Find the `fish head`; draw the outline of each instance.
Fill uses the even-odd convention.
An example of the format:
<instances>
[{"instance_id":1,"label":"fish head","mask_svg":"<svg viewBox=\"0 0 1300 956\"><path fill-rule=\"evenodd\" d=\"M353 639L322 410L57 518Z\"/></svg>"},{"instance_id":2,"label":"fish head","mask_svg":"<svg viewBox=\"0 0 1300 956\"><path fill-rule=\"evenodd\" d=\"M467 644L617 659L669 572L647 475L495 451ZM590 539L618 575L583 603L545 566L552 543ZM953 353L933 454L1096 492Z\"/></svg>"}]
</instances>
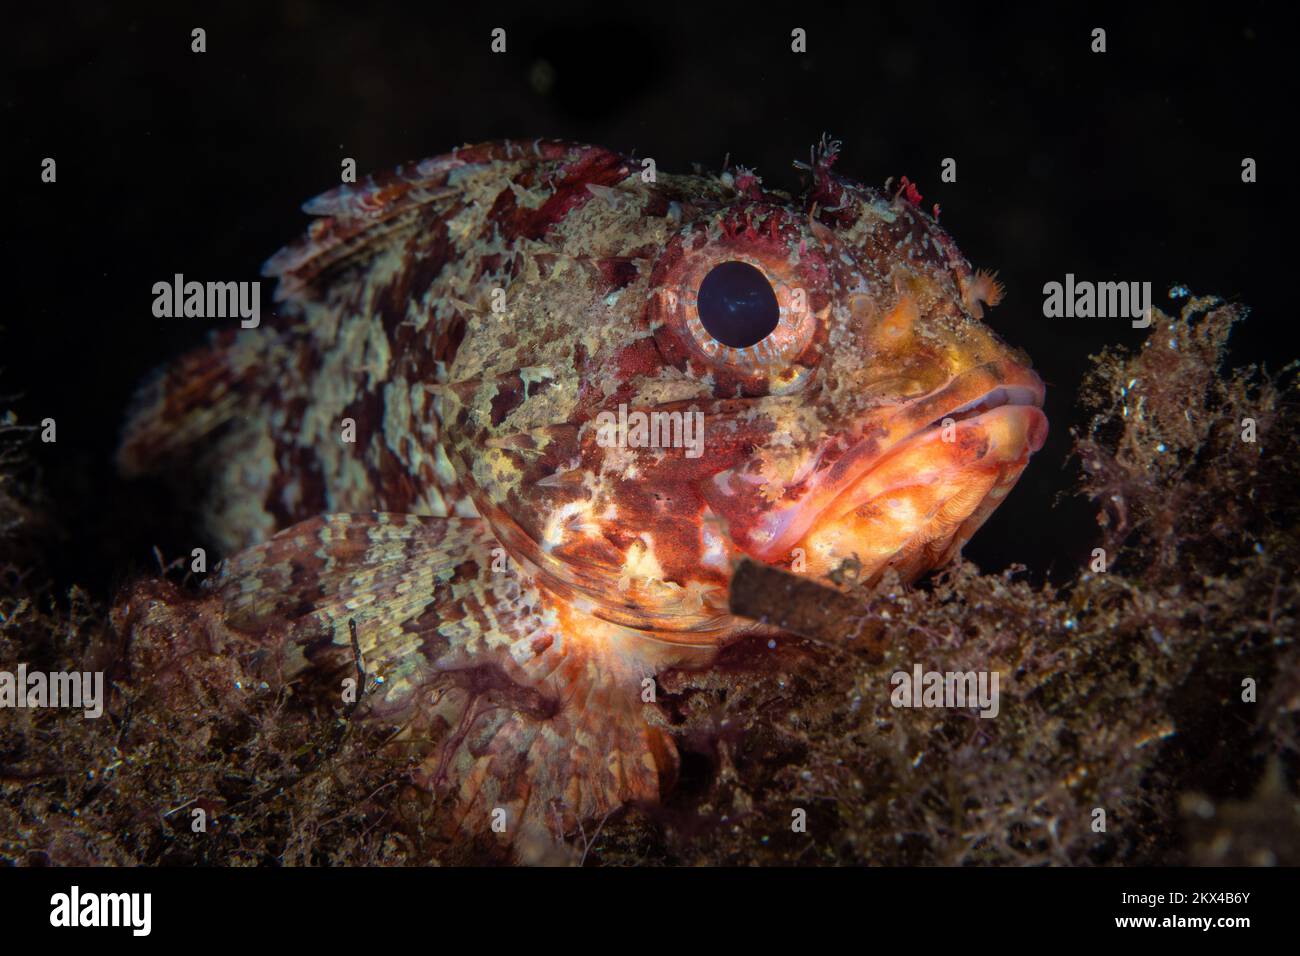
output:
<instances>
[{"instance_id":1,"label":"fish head","mask_svg":"<svg viewBox=\"0 0 1300 956\"><path fill-rule=\"evenodd\" d=\"M984 307L1001 300L1002 289L990 275L973 271L945 230L913 200L836 180L833 212L799 221L792 210L751 210L760 228L701 246L668 281L683 299L675 326L688 348L706 357L749 398L746 419L771 422L767 436L742 463L718 471L703 488L710 510L726 523L729 539L749 557L823 578L838 570L870 582L891 566L906 580L950 561L1007 494L1045 438L1044 385L1023 352L1004 343L982 319ZM770 282L781 305L779 324L765 339L744 349L718 344L699 312L717 306L689 295L721 261L745 261Z\"/></svg>"},{"instance_id":2,"label":"fish head","mask_svg":"<svg viewBox=\"0 0 1300 956\"><path fill-rule=\"evenodd\" d=\"M1045 438L1044 385L1023 353L1002 341L981 318L1001 296L1000 285L972 268L911 187L882 193L830 173L833 150L822 150L803 197L768 191L745 170L728 178L667 176L606 186L531 243L511 291L516 321L472 327L450 377L466 382L449 414L450 445L481 512L515 559L583 611L676 643L715 643L739 628L726 609L729 574L740 556L822 578L849 567L858 579L873 580L891 566L908 580L951 559L1005 497Z\"/></svg>"}]
</instances>

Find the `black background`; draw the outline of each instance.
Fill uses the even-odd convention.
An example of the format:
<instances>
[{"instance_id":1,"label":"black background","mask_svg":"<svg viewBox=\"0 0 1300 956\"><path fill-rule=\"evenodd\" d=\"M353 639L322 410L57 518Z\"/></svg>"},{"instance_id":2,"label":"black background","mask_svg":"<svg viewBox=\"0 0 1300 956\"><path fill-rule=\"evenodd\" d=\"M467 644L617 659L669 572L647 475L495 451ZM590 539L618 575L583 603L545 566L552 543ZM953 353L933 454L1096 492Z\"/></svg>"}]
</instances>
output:
<instances>
[{"instance_id":1,"label":"black background","mask_svg":"<svg viewBox=\"0 0 1300 956\"><path fill-rule=\"evenodd\" d=\"M179 503L148 482L125 485L113 475L112 456L128 398L149 370L202 339L211 321L152 317L152 285L178 272L200 280L258 279L261 262L305 228L301 202L337 184L341 158L354 157L362 174L487 138L560 136L654 157L663 172L721 168L724 158L756 168L767 184L798 191L801 179L791 165L826 131L845 143L838 171L873 185L904 174L914 180L974 266L999 269L1009 295L987 318L1004 337L1027 350L1047 382L1051 437L1016 489L965 552L988 571L1024 561L1035 577L1066 580L1092 546L1093 512L1084 502L1059 495L1072 485L1068 428L1081 421L1075 395L1089 352L1142 339L1124 319L1044 319L1041 286L1070 272L1090 280L1151 281L1158 304L1175 282L1247 304L1256 314L1236 335L1237 359L1289 361L1289 294L1295 273L1282 193L1294 171L1280 145L1294 119L1286 34L1269 7L1237 2L1207 14L1191 6L1090 12L931 5L812 7L612 5L566 10L555 4L370 5L293 1L187 11L168 3L47 8L6 24L3 165L7 189L4 310L0 311L0 392L29 424L54 416L60 440L35 451L65 536L50 552L57 574L104 590L152 564L151 545L174 557L192 546ZM58 184L40 183L41 159L58 160ZM939 182L940 161L958 160L958 183ZM807 29L808 54L790 52L792 28ZM508 53L490 53L490 31L507 29ZM1090 53L1090 30L1106 28L1108 52ZM1259 163L1259 183L1240 182L1245 155ZM191 53L190 29L207 30L207 53Z\"/></svg>"},{"instance_id":2,"label":"black background","mask_svg":"<svg viewBox=\"0 0 1300 956\"><path fill-rule=\"evenodd\" d=\"M1172 945L1207 937L1222 951L1281 937L1294 923L1294 871L1284 867L1127 869L1111 867L1039 868L898 868L814 869L735 867L580 869L550 871L544 881L525 869L422 868L419 872L380 868L93 868L0 869L0 913L11 939L86 945L192 945L200 933L291 947L297 952L344 947L363 948L414 931L429 939L490 939L496 945L534 951L542 940L567 941L575 931L588 940L644 940L652 946L672 933L705 951L807 950L810 933L895 948L938 943L973 946L988 938L1069 936L1071 942L1168 939ZM50 928L51 895L68 892L74 883L81 893L151 892L152 933L141 939L124 928ZM1175 930L1116 927L1116 917L1247 917L1250 927ZM1249 893L1246 903L1192 905L1197 894ZM1124 901L1124 894L1168 897L1181 892L1186 902L1154 906Z\"/></svg>"}]
</instances>

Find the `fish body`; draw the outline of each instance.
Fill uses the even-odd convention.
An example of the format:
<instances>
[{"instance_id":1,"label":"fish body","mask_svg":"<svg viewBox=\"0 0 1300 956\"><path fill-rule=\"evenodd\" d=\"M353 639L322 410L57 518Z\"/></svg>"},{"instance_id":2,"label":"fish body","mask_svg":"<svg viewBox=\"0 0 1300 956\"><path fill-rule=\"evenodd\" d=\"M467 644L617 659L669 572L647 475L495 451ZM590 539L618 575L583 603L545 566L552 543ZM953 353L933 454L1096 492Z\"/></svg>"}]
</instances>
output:
<instances>
[{"instance_id":1,"label":"fish body","mask_svg":"<svg viewBox=\"0 0 1300 956\"><path fill-rule=\"evenodd\" d=\"M823 578L848 563L869 579L894 566L907 579L949 561L1003 498L1046 436L1042 384L1024 355L1004 344L980 318L1001 288L969 265L910 185L887 194L832 173L836 144L822 143L802 197L766 189L752 171L676 176L604 148L546 140L475 145L325 194L304 207L315 218L305 237L267 261L281 314L258 329L226 331L146 384L125 429L118 462L125 473L169 472L201 487L206 532L229 556L202 593L229 626L281 649L292 670L344 665L357 648L382 682L366 709L440 743L415 777L455 797L457 826L474 829L502 810L513 832L564 833L631 800L655 801L676 773L676 748L654 718L654 675L669 667L707 667L722 644L760 626L728 613L728 578L740 556Z\"/></svg>"}]
</instances>

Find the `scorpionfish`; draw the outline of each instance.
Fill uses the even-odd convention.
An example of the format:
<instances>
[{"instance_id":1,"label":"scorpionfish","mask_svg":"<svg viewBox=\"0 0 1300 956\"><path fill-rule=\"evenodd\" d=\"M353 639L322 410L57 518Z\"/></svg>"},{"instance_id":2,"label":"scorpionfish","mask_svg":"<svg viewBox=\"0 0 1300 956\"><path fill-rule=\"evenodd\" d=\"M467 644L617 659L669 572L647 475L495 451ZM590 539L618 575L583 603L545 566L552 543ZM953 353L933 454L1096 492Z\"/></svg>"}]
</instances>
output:
<instances>
[{"instance_id":1,"label":"scorpionfish","mask_svg":"<svg viewBox=\"0 0 1300 956\"><path fill-rule=\"evenodd\" d=\"M632 801L655 802L675 777L679 755L653 700L654 676L668 668L707 668L725 643L766 626L728 613L729 577L741 557L823 578L851 560L859 581L894 567L905 580L950 561L1008 492L1045 439L1044 386L1024 354L1006 345L981 320L1003 291L989 274L974 271L910 184L882 193L833 173L838 144L824 140L811 156L802 197L768 189L744 167L717 175L656 174L652 163L593 146L545 140L482 143L336 189L304 205L314 218L304 238L269 259L263 273L277 280L275 318L256 329L225 329L145 383L125 429L118 462L124 474L173 474L199 492L205 533L227 556L201 588L227 627L280 654L289 673L320 669L346 674L357 656L377 679L363 697L365 712L440 742L412 776L453 803L456 827L481 829L503 811L511 832L556 837ZM165 622L166 606L137 597L131 627Z\"/></svg>"}]
</instances>

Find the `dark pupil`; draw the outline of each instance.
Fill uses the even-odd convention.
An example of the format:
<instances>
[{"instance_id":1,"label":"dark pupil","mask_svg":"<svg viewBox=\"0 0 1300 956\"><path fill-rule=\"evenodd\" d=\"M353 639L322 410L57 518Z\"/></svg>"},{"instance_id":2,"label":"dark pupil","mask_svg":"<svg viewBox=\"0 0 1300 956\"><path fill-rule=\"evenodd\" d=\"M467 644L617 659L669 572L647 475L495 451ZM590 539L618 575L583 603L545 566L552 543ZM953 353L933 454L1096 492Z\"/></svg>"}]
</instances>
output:
<instances>
[{"instance_id":1,"label":"dark pupil","mask_svg":"<svg viewBox=\"0 0 1300 956\"><path fill-rule=\"evenodd\" d=\"M779 308L775 293L763 273L745 262L729 261L718 265L711 270L700 285L697 300L698 314L704 327L715 340L733 348L744 348L762 341L778 326Z\"/></svg>"}]
</instances>

